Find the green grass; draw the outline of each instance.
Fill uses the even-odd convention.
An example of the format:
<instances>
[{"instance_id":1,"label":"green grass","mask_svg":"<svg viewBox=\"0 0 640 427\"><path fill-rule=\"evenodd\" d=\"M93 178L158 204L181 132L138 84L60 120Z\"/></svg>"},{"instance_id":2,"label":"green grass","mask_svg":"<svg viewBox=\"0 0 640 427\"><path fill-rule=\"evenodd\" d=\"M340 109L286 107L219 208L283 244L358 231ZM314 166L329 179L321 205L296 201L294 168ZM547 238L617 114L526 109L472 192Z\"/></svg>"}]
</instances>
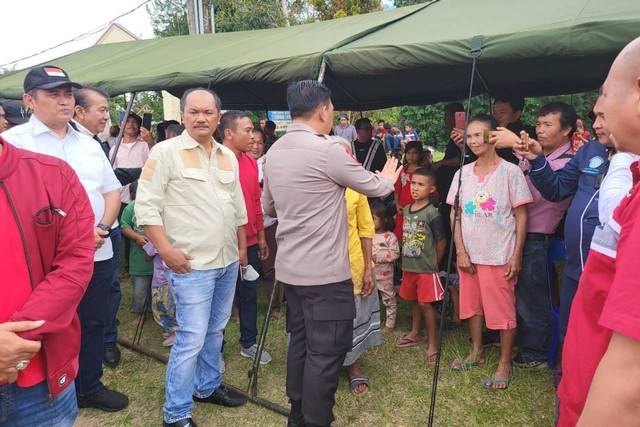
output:
<instances>
[{"instance_id":1,"label":"green grass","mask_svg":"<svg viewBox=\"0 0 640 427\"><path fill-rule=\"evenodd\" d=\"M490 375L497 365L498 349L489 349L487 366L466 372L454 372L447 367L454 358L465 354L470 350L468 327L464 324L445 332L434 425L441 426L552 426L554 421L555 401L551 370L524 371L516 369L516 379L506 391L490 391L482 388L482 380ZM346 376L341 377L336 397L334 426L366 427L381 426L423 426L427 424L433 374L433 369L424 364L424 345L398 350L394 345L395 337L410 328L410 305L400 301L396 332L384 337L382 345L365 353L361 359L362 370L370 376L370 390L368 394L356 397L351 394ZM121 412L109 414L93 409L81 409L76 426L161 426L164 397L165 365L148 357L122 348L122 361L116 369L106 368L103 381L110 388L126 393L130 399L130 406ZM273 357L273 362L260 368L258 396L288 407L285 389L286 357L286 335L284 318L271 324L266 343L266 347ZM252 403L239 408L224 408L213 405L197 404L193 416L200 426L286 426L285 417ZM224 375L224 382L246 390L251 360L240 356L238 322L232 318L227 328L225 354L227 371ZM129 340L133 339L134 328L128 324L134 318L129 312L131 297L131 285L127 280L122 282L123 296L122 305L118 314L121 336ZM169 349L162 347L161 329L151 320L145 324L141 345L168 356ZM266 298L263 285L259 293L259 329L262 323L266 309Z\"/></svg>"}]
</instances>

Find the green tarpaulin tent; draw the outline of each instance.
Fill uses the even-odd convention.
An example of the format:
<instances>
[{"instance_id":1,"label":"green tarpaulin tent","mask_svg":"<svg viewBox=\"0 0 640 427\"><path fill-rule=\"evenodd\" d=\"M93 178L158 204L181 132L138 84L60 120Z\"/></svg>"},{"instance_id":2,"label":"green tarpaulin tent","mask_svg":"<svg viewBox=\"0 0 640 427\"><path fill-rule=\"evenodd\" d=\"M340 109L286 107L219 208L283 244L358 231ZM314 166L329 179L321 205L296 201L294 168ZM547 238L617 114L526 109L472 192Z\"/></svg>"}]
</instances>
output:
<instances>
[{"instance_id":1,"label":"green tarpaulin tent","mask_svg":"<svg viewBox=\"0 0 640 427\"><path fill-rule=\"evenodd\" d=\"M113 95L133 91L166 89L177 94L188 87L209 85L219 92L225 107L286 109L285 88L291 80L318 77L321 61L326 61L325 81L333 89L335 107L346 109L368 109L407 104L419 104L463 98L468 90L470 75L470 43L473 36L484 35L483 51L478 61L479 74L490 91L509 88L527 95L566 93L596 88L601 84L614 57L625 44L640 34L640 0L436 0L425 4L336 20L278 29L196 36L186 36L97 46L48 62L62 67L79 83L101 86ZM23 71L0 78L0 96L16 98L22 94ZM487 90L478 78L475 85L479 91Z\"/></svg>"}]
</instances>

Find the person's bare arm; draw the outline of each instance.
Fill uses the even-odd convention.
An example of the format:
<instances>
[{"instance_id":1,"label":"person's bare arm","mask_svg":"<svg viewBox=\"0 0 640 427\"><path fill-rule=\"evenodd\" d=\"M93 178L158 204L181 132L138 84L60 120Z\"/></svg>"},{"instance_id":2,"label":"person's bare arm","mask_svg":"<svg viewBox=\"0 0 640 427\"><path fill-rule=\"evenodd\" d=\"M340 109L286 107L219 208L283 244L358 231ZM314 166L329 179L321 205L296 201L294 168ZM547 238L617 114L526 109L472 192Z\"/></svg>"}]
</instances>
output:
<instances>
[{"instance_id":1,"label":"person's bare arm","mask_svg":"<svg viewBox=\"0 0 640 427\"><path fill-rule=\"evenodd\" d=\"M577 425L579 427L599 427L605 425L611 425L619 427L628 426L637 426L640 412L640 342L622 334L614 332L606 352L600 362L595 373L583 411Z\"/></svg>"},{"instance_id":2,"label":"person's bare arm","mask_svg":"<svg viewBox=\"0 0 640 427\"><path fill-rule=\"evenodd\" d=\"M514 209L514 213L516 221L516 227L515 231L516 235L516 239L514 251L507 263L505 274L506 279L508 280L517 276L521 269L522 256L526 234L527 216L526 205L520 205Z\"/></svg>"},{"instance_id":3,"label":"person's bare arm","mask_svg":"<svg viewBox=\"0 0 640 427\"><path fill-rule=\"evenodd\" d=\"M363 288L361 293L362 297L366 297L370 295L375 287L373 278L372 267L373 262L372 247L373 247L372 243L373 239L370 238L360 237L364 260L364 267Z\"/></svg>"},{"instance_id":4,"label":"person's bare arm","mask_svg":"<svg viewBox=\"0 0 640 427\"><path fill-rule=\"evenodd\" d=\"M103 194L105 205L104 213L99 223L111 227L117 218L120 208L120 190L116 189ZM107 236L108 232L97 227L94 227L94 234L95 244L94 249L97 250L105 244L105 236Z\"/></svg>"},{"instance_id":5,"label":"person's bare arm","mask_svg":"<svg viewBox=\"0 0 640 427\"><path fill-rule=\"evenodd\" d=\"M471 263L470 258L465 248L462 235L461 228L461 220L459 214L456 218L456 216L453 208L451 211L451 223L453 224L455 219L456 222L455 226L454 241L456 246L457 262L458 268L463 271L471 274L475 273L475 266Z\"/></svg>"},{"instance_id":6,"label":"person's bare arm","mask_svg":"<svg viewBox=\"0 0 640 427\"><path fill-rule=\"evenodd\" d=\"M246 237L246 233L245 226L238 226L237 232L237 236L239 253L239 259L241 268L243 268L243 272L245 271L248 265L247 244Z\"/></svg>"},{"instance_id":7,"label":"person's bare arm","mask_svg":"<svg viewBox=\"0 0 640 427\"><path fill-rule=\"evenodd\" d=\"M436 170L436 171L442 167L443 166L450 167L454 167L459 166L460 161L458 156L447 159L444 159L439 161L432 164L432 169Z\"/></svg>"},{"instance_id":8,"label":"person's bare arm","mask_svg":"<svg viewBox=\"0 0 640 427\"><path fill-rule=\"evenodd\" d=\"M165 233L164 227L159 225L143 225L147 238L151 241L169 269L178 274L185 274L191 272L192 268L189 262L193 257L172 246L169 241Z\"/></svg>"},{"instance_id":9,"label":"person's bare arm","mask_svg":"<svg viewBox=\"0 0 640 427\"><path fill-rule=\"evenodd\" d=\"M441 261L443 256L444 256L446 248L446 240L444 239L438 239L436 243L436 252L438 265Z\"/></svg>"},{"instance_id":10,"label":"person's bare arm","mask_svg":"<svg viewBox=\"0 0 640 427\"><path fill-rule=\"evenodd\" d=\"M120 209L121 202L120 201L120 191L121 190L117 189L106 193L103 193L103 197L105 202L105 207L103 215L99 222L108 226L111 227L117 219Z\"/></svg>"},{"instance_id":11,"label":"person's bare arm","mask_svg":"<svg viewBox=\"0 0 640 427\"><path fill-rule=\"evenodd\" d=\"M141 247L145 245L147 243L148 239L144 236L137 233L132 229L132 228L128 227L126 228L122 228L122 234L126 237L134 241L137 245Z\"/></svg>"}]
</instances>

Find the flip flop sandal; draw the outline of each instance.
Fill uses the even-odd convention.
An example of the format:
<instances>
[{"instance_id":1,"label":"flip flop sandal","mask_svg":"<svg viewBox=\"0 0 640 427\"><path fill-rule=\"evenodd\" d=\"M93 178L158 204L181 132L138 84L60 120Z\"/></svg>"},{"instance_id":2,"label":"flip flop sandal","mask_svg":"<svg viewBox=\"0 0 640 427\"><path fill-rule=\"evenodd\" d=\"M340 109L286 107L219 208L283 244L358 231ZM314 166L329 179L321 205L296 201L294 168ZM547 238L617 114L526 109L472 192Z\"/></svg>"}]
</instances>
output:
<instances>
[{"instance_id":1,"label":"flip flop sandal","mask_svg":"<svg viewBox=\"0 0 640 427\"><path fill-rule=\"evenodd\" d=\"M516 374L512 373L511 374L508 378L504 379L499 379L494 376L496 375L492 375L490 379L485 379L483 382L483 388L498 391L502 391L507 389L509 384L515 379L515 375ZM507 386L504 388L496 388L491 385L489 385L489 380L493 384L497 384L506 383Z\"/></svg>"},{"instance_id":2,"label":"flip flop sandal","mask_svg":"<svg viewBox=\"0 0 640 427\"><path fill-rule=\"evenodd\" d=\"M455 371L467 371L474 367L480 367L485 366L486 360L478 360L474 362L470 360L463 358L457 358L451 363L450 368ZM455 365L456 361L458 364L458 366Z\"/></svg>"},{"instance_id":3,"label":"flip flop sandal","mask_svg":"<svg viewBox=\"0 0 640 427\"><path fill-rule=\"evenodd\" d=\"M431 366L434 367L435 367L438 354L440 353L438 352L436 352L431 354L425 353L426 359L426 363Z\"/></svg>"},{"instance_id":4,"label":"flip flop sandal","mask_svg":"<svg viewBox=\"0 0 640 427\"><path fill-rule=\"evenodd\" d=\"M420 338L416 340L412 340L407 338L407 334L402 334L396 341L395 346L398 348L406 348L418 345L424 342L424 337L420 337Z\"/></svg>"},{"instance_id":5,"label":"flip flop sandal","mask_svg":"<svg viewBox=\"0 0 640 427\"><path fill-rule=\"evenodd\" d=\"M348 375L350 383L351 393L357 396L361 396L367 393L369 388L368 377L365 373L358 374ZM365 385L366 389L361 392L357 392L356 390L360 385Z\"/></svg>"}]
</instances>

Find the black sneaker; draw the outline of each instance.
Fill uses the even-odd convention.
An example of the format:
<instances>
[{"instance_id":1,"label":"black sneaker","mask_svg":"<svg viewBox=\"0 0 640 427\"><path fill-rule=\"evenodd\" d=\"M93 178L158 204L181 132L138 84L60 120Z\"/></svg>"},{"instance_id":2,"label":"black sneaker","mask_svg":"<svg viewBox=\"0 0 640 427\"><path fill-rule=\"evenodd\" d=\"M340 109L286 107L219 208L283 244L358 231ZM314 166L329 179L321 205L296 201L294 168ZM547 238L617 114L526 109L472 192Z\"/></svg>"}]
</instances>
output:
<instances>
[{"instance_id":1,"label":"black sneaker","mask_svg":"<svg viewBox=\"0 0 640 427\"><path fill-rule=\"evenodd\" d=\"M534 360L523 354L520 354L513 358L513 364L517 367L523 369L547 369L547 361L538 361Z\"/></svg>"},{"instance_id":2,"label":"black sneaker","mask_svg":"<svg viewBox=\"0 0 640 427\"><path fill-rule=\"evenodd\" d=\"M106 387L104 387L96 393L86 396L77 396L78 408L96 408L108 412L117 412L127 407L129 402L127 396L119 392L110 390Z\"/></svg>"},{"instance_id":3,"label":"black sneaker","mask_svg":"<svg viewBox=\"0 0 640 427\"><path fill-rule=\"evenodd\" d=\"M200 398L196 396L192 396L195 402L211 403L227 407L235 407L244 405L247 401L247 397L245 395L230 389L227 389L225 386L221 385L208 397L204 398Z\"/></svg>"},{"instance_id":4,"label":"black sneaker","mask_svg":"<svg viewBox=\"0 0 640 427\"><path fill-rule=\"evenodd\" d=\"M187 418L185 419L179 420L173 423L168 423L163 421L163 427L197 427L197 425L192 418Z\"/></svg>"},{"instance_id":5,"label":"black sneaker","mask_svg":"<svg viewBox=\"0 0 640 427\"><path fill-rule=\"evenodd\" d=\"M104 364L110 367L115 368L119 363L121 356L120 350L115 343L105 343L104 346L103 360Z\"/></svg>"}]
</instances>

